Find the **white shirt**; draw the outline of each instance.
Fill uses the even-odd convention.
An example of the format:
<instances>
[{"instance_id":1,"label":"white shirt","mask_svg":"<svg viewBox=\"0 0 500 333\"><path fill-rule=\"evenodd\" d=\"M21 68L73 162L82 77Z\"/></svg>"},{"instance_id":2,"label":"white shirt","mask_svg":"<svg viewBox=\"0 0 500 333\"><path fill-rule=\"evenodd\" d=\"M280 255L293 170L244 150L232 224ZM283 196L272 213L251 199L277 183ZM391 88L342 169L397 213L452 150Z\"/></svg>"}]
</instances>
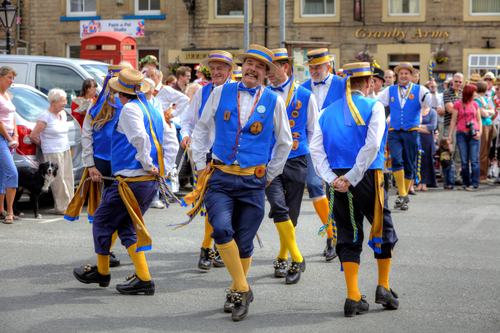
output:
<instances>
[{"instance_id":1,"label":"white shirt","mask_svg":"<svg viewBox=\"0 0 500 333\"><path fill-rule=\"evenodd\" d=\"M186 95L176 90L169 86L162 86L161 81L154 89L159 92L156 94L155 98L159 100L162 106L162 109L166 111L171 108L173 104L177 104L176 110L172 110L172 115L175 117L179 116L186 108L189 103L189 97Z\"/></svg>"},{"instance_id":2,"label":"white shirt","mask_svg":"<svg viewBox=\"0 0 500 333\"><path fill-rule=\"evenodd\" d=\"M496 90L496 88L494 85L492 88L487 90L486 92L486 96L490 98L491 98L493 94Z\"/></svg>"},{"instance_id":3,"label":"white shirt","mask_svg":"<svg viewBox=\"0 0 500 333\"><path fill-rule=\"evenodd\" d=\"M52 113L48 110L45 110L38 116L37 121L41 121L46 123L45 129L40 133L41 147L43 153L58 153L66 151L70 149L68 134L67 114L64 110L59 112L61 116L61 120L59 120L58 116Z\"/></svg>"},{"instance_id":4,"label":"white shirt","mask_svg":"<svg viewBox=\"0 0 500 333\"><path fill-rule=\"evenodd\" d=\"M197 169L201 170L206 168L206 154L213 145L216 130L215 123L215 114L219 104L222 90L222 87L216 87L208 99L204 110L194 130L192 146L193 152L193 158L196 164ZM267 180L271 181L281 173L286 162L292 146L292 137L285 106L282 98L278 96L274 111L273 120L275 135L277 141L272 151L271 158L267 167ZM246 124L256 100L258 94L261 98L264 88L262 85L259 89L261 94L257 92L253 97L246 91L240 91L240 120L242 129ZM216 155L212 154L214 159L218 159Z\"/></svg>"},{"instance_id":5,"label":"white shirt","mask_svg":"<svg viewBox=\"0 0 500 333\"><path fill-rule=\"evenodd\" d=\"M360 150L356 158L356 162L352 169L343 176L355 187L362 179L364 175L377 156L385 131L385 110L383 104L377 102L373 106L364 146ZM309 147L312 160L317 174L329 184L338 177L331 169L323 144L323 133L318 121L314 130L314 134ZM331 154L335 152L328 152Z\"/></svg>"},{"instance_id":6,"label":"white shirt","mask_svg":"<svg viewBox=\"0 0 500 333\"><path fill-rule=\"evenodd\" d=\"M126 103L122 109L116 129L119 133L126 135L128 141L136 148L137 152L135 159L141 163L143 169L125 169L115 172L114 176L119 175L125 177L135 177L150 174L146 172L154 169L152 157L150 157L151 145L149 137L144 126L144 114L140 107L135 103ZM178 142L174 130L170 129L162 117L163 125L163 140L162 144L164 160L165 173L168 174L174 166L178 148Z\"/></svg>"},{"instance_id":7,"label":"white shirt","mask_svg":"<svg viewBox=\"0 0 500 333\"><path fill-rule=\"evenodd\" d=\"M437 97L437 93L432 95L427 88L421 85L420 87L418 99L419 103L424 107L439 107L439 101ZM382 92L377 96L379 101L385 106L389 106L390 97L389 88L382 90ZM406 102L406 99L402 99L399 93L399 88L395 88L398 89L398 97L400 104L401 108L403 108ZM424 97L426 98L422 101ZM427 96L424 95L428 94Z\"/></svg>"},{"instance_id":8,"label":"white shirt","mask_svg":"<svg viewBox=\"0 0 500 333\"><path fill-rule=\"evenodd\" d=\"M334 76L329 73L325 82L325 84L321 84L315 85L313 80L311 80L311 88L317 102L318 107L320 111L323 109L323 105L327 95L332 81L333 77Z\"/></svg>"},{"instance_id":9,"label":"white shirt","mask_svg":"<svg viewBox=\"0 0 500 333\"><path fill-rule=\"evenodd\" d=\"M313 94L311 94L307 108L307 120L306 124L307 136L308 145L310 145L310 142L313 136L315 124L316 124L319 118L319 114L318 109L315 98ZM286 82L282 83L277 86L271 85L276 88L278 87L282 87L284 91L283 92L275 90L273 91L281 97L285 103L287 99L291 86L290 82L285 86L283 86ZM290 98L290 102L293 101L295 96L298 85L296 83L295 87L295 91ZM285 111L288 106L289 105L285 105Z\"/></svg>"}]
</instances>

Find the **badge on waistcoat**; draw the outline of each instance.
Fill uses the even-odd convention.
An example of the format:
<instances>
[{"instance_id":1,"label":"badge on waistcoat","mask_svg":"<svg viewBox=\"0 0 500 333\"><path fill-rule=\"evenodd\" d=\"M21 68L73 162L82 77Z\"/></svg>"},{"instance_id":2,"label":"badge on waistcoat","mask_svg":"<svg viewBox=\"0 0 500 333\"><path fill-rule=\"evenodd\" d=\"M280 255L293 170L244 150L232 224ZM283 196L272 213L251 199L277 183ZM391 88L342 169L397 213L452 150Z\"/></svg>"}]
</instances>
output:
<instances>
[{"instance_id":1,"label":"badge on waistcoat","mask_svg":"<svg viewBox=\"0 0 500 333\"><path fill-rule=\"evenodd\" d=\"M255 122L251 124L250 131L253 135L256 135L262 132L263 126L262 122L256 121Z\"/></svg>"},{"instance_id":2,"label":"badge on waistcoat","mask_svg":"<svg viewBox=\"0 0 500 333\"><path fill-rule=\"evenodd\" d=\"M300 133L297 132L293 132L292 135L292 137L296 139L300 138Z\"/></svg>"},{"instance_id":3,"label":"badge on waistcoat","mask_svg":"<svg viewBox=\"0 0 500 333\"><path fill-rule=\"evenodd\" d=\"M409 97L410 100L412 100L416 97L412 94L410 94Z\"/></svg>"},{"instance_id":4,"label":"badge on waistcoat","mask_svg":"<svg viewBox=\"0 0 500 333\"><path fill-rule=\"evenodd\" d=\"M226 121L229 121L231 112L226 110L224 116L224 118L222 118Z\"/></svg>"},{"instance_id":5,"label":"badge on waistcoat","mask_svg":"<svg viewBox=\"0 0 500 333\"><path fill-rule=\"evenodd\" d=\"M302 103L299 99L297 102L297 106L294 108L297 110L301 108L302 107Z\"/></svg>"},{"instance_id":6,"label":"badge on waistcoat","mask_svg":"<svg viewBox=\"0 0 500 333\"><path fill-rule=\"evenodd\" d=\"M297 110L293 110L291 114L293 118L297 118L299 116L299 112Z\"/></svg>"},{"instance_id":7,"label":"badge on waistcoat","mask_svg":"<svg viewBox=\"0 0 500 333\"><path fill-rule=\"evenodd\" d=\"M257 112L261 114L265 112L266 109L265 106L261 105L257 107Z\"/></svg>"},{"instance_id":8,"label":"badge on waistcoat","mask_svg":"<svg viewBox=\"0 0 500 333\"><path fill-rule=\"evenodd\" d=\"M265 173L265 167L263 166L260 166L256 167L256 168L254 173L257 178L261 178L264 177Z\"/></svg>"},{"instance_id":9,"label":"badge on waistcoat","mask_svg":"<svg viewBox=\"0 0 500 333\"><path fill-rule=\"evenodd\" d=\"M293 120L289 120L289 123L291 128L295 126L295 121Z\"/></svg>"},{"instance_id":10,"label":"badge on waistcoat","mask_svg":"<svg viewBox=\"0 0 500 333\"><path fill-rule=\"evenodd\" d=\"M296 151L295 150L297 149L299 145L299 141L297 140L293 140L292 150Z\"/></svg>"},{"instance_id":11,"label":"badge on waistcoat","mask_svg":"<svg viewBox=\"0 0 500 333\"><path fill-rule=\"evenodd\" d=\"M391 102L394 102L394 97L391 97L390 101L391 99Z\"/></svg>"}]
</instances>

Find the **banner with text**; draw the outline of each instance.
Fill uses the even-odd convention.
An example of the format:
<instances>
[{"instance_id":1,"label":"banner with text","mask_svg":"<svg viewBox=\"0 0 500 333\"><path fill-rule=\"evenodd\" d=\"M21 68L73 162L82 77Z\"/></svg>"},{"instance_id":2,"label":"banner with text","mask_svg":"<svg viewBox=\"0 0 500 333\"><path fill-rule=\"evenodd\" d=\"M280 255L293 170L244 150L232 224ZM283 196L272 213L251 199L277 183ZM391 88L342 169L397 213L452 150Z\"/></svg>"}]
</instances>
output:
<instances>
[{"instance_id":1,"label":"banner with text","mask_svg":"<svg viewBox=\"0 0 500 333\"><path fill-rule=\"evenodd\" d=\"M144 27L144 20L135 20L92 20L80 21L80 38L88 37L93 34L99 32L108 31L121 32L133 37L137 38L144 37L145 32Z\"/></svg>"}]
</instances>

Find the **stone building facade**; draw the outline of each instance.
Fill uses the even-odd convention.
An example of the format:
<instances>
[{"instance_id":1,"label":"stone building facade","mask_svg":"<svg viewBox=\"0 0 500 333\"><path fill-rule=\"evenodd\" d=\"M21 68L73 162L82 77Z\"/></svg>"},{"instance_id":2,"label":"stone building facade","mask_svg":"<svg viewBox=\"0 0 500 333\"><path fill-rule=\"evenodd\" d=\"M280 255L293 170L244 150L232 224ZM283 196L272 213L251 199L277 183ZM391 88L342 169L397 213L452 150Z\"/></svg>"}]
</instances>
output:
<instances>
[{"instance_id":1,"label":"stone building facade","mask_svg":"<svg viewBox=\"0 0 500 333\"><path fill-rule=\"evenodd\" d=\"M445 63L437 64L434 70L440 79L458 70L468 75L474 70L483 73L489 69L499 75L500 57L500 0L286 0L286 41L323 42L330 44L330 53L335 55L337 68L344 63L353 62L360 52L369 51L383 69L391 68L401 61L409 61L422 70L421 82L425 82L428 76L426 68L434 50L443 48L450 57ZM13 0L12 4L21 9L22 24L13 28L13 39L17 38L17 28L21 28L18 40L12 52L29 50L29 54L67 57L79 55L80 25L93 20L145 20L144 37L136 38L139 58L148 53L157 54L162 65L176 61L194 66L212 49L225 49L235 54L242 51L244 46L243 12L243 0L194 0L195 7L190 15L184 2L178 0ZM278 0L250 0L250 42L277 48L280 43L280 9ZM300 67L303 50L292 42L291 46L298 59L296 65ZM0 36L5 35L5 29L1 27ZM162 70L168 75L168 69L163 65Z\"/></svg>"}]
</instances>

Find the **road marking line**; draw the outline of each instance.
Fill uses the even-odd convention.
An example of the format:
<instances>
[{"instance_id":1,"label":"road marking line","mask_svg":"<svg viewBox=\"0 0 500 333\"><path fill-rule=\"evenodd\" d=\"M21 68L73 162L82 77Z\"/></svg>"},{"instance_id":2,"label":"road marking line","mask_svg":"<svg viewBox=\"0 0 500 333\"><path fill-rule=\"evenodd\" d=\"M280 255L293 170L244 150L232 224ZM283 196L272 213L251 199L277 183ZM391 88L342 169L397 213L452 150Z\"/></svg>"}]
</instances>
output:
<instances>
[{"instance_id":1,"label":"road marking line","mask_svg":"<svg viewBox=\"0 0 500 333\"><path fill-rule=\"evenodd\" d=\"M41 224L50 223L58 221L61 221L65 219L62 218L54 218L56 219L47 220L40 222L37 223Z\"/></svg>"}]
</instances>

